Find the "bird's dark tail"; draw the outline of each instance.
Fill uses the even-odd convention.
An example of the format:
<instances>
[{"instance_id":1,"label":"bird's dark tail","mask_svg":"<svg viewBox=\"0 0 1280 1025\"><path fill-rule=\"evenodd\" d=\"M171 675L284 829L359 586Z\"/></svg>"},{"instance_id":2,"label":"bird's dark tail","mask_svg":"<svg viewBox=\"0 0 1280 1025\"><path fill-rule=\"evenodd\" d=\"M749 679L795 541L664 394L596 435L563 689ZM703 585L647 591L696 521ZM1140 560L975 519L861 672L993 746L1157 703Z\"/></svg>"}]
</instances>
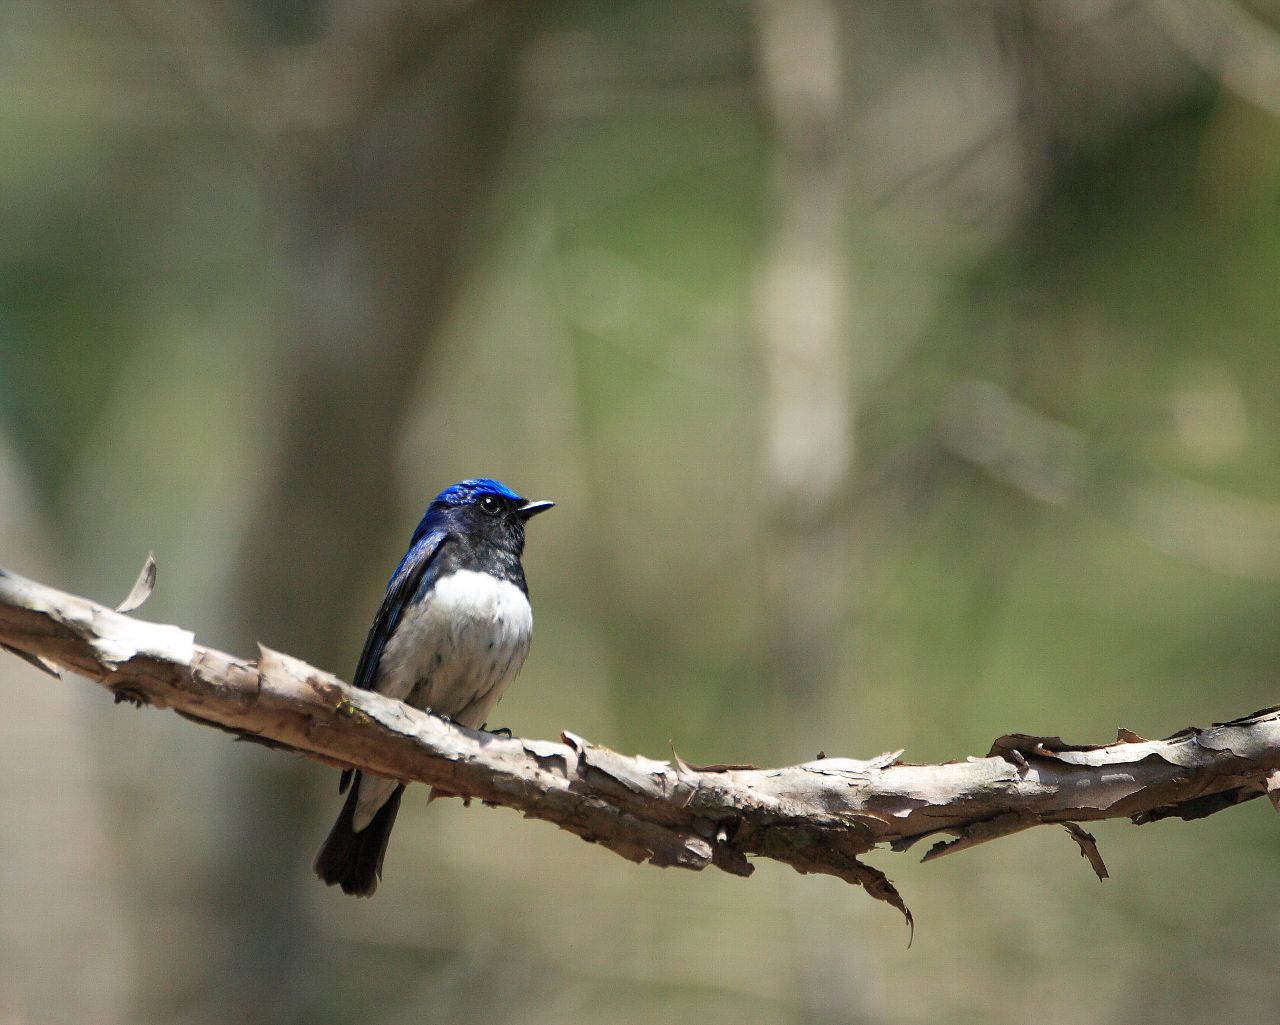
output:
<instances>
[{"instance_id":1,"label":"bird's dark tail","mask_svg":"<svg viewBox=\"0 0 1280 1025\"><path fill-rule=\"evenodd\" d=\"M383 859L405 786L397 786L366 828L357 832L353 828L353 819L360 786L361 774L357 772L341 812L315 859L314 868L317 875L328 885L340 885L344 893L359 896L371 896L376 889L381 875Z\"/></svg>"}]
</instances>

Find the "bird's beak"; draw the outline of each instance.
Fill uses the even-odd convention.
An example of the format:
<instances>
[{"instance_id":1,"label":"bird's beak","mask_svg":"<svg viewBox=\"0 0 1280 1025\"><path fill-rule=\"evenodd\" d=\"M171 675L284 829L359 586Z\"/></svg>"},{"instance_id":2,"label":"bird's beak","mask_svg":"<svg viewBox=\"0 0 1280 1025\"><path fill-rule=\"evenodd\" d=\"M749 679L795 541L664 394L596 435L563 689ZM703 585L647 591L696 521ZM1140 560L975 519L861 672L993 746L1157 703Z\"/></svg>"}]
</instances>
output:
<instances>
[{"instance_id":1,"label":"bird's beak","mask_svg":"<svg viewBox=\"0 0 1280 1025\"><path fill-rule=\"evenodd\" d=\"M556 503L546 500L539 500L537 501L527 501L517 510L520 517L526 521L532 517L553 507Z\"/></svg>"}]
</instances>

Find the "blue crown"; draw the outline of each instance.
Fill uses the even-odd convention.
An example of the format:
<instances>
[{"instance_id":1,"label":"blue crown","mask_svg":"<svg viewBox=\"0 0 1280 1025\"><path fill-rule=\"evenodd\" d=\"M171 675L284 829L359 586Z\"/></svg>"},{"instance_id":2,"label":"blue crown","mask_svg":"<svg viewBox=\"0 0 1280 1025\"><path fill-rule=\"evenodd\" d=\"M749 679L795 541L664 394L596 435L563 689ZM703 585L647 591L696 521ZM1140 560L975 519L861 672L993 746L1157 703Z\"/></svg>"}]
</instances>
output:
<instances>
[{"instance_id":1,"label":"blue crown","mask_svg":"<svg viewBox=\"0 0 1280 1025\"><path fill-rule=\"evenodd\" d=\"M470 478L451 485L439 494L431 505L459 506L472 503L480 496L490 494L513 501L522 501L521 497L506 486L496 480L485 478Z\"/></svg>"}]
</instances>

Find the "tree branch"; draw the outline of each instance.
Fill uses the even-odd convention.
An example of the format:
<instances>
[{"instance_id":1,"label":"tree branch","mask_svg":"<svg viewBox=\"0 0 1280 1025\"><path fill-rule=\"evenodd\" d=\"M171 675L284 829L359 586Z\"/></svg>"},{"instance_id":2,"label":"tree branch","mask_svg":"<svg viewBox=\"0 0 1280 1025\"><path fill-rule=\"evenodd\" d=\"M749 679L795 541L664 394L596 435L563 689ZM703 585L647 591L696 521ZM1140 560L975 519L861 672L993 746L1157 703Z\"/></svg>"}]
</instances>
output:
<instances>
[{"instance_id":1,"label":"tree branch","mask_svg":"<svg viewBox=\"0 0 1280 1025\"><path fill-rule=\"evenodd\" d=\"M95 680L122 700L168 708L197 721L330 763L433 786L548 821L636 862L750 875L748 856L770 857L803 873L827 873L857 884L912 918L891 882L859 857L881 844L902 852L923 838L945 834L925 855L925 861L1041 824L1063 823L1100 877L1106 873L1094 839L1075 822L1124 817L1140 824L1171 817L1197 818L1266 794L1280 804L1280 707L1151 742L1125 730L1110 745L1076 746L1054 737L1006 736L998 739L987 757L935 765L901 763L898 751L865 761L828 757L789 767L700 766L624 756L565 731L559 743L503 737L465 729L371 692L357 689L295 658L263 648L252 662L197 644L189 631L139 620L0 569L0 645L37 665L62 667Z\"/></svg>"}]
</instances>

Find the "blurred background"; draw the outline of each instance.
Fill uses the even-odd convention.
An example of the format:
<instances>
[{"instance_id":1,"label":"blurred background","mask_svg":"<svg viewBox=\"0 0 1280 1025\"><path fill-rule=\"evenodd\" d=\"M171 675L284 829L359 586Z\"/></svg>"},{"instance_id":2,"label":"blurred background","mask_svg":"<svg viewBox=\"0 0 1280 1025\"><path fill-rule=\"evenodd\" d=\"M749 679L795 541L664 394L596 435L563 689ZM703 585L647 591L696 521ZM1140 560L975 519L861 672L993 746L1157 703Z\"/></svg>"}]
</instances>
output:
<instances>
[{"instance_id":1,"label":"blurred background","mask_svg":"<svg viewBox=\"0 0 1280 1025\"><path fill-rule=\"evenodd\" d=\"M1280 701L1280 5L1272 0L757 0L750 2L287 0L9 0L0 11L0 564L114 605L154 547L161 577L143 616L192 628L200 641L251 657L259 641L348 677L389 573L429 497L460 476L488 474L559 508L533 525L526 560L539 625L532 656L498 717L521 735L552 738L566 728L630 754L771 765L905 747L914 762L964 758L1010 730L1102 743L1120 726L1154 737ZM1113 877L1101 886L1061 830L1039 830L924 867L913 855L876 855L917 915L913 948L897 913L842 883L761 862L752 880L634 866L542 824L409 791L376 899L356 902L318 884L309 863L339 805L336 771L200 730L170 714L117 708L98 687L52 680L0 658L0 1023L857 1022L1268 1021L1274 1014L1280 911L1280 832L1265 801L1194 822L1095 828Z\"/></svg>"}]
</instances>

